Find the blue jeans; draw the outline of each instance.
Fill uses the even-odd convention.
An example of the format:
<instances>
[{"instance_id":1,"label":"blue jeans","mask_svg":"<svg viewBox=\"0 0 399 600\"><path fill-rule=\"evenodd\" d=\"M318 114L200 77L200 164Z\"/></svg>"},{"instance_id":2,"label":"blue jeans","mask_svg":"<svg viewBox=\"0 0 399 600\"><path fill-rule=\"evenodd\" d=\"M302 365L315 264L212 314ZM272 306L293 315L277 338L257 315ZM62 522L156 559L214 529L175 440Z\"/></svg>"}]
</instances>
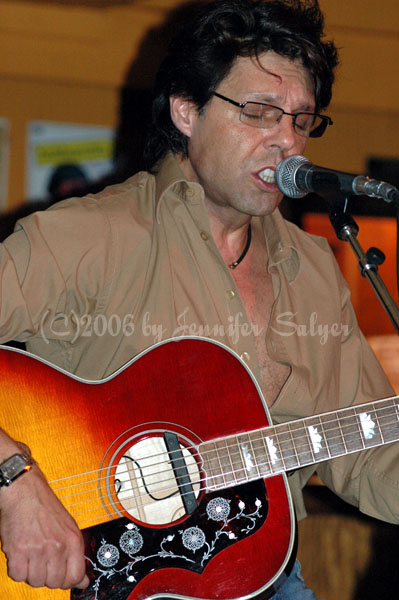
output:
<instances>
[{"instance_id":1,"label":"blue jeans","mask_svg":"<svg viewBox=\"0 0 399 600\"><path fill-rule=\"evenodd\" d=\"M302 576L300 562L296 560L292 570L286 581L277 592L270 600L317 600L313 592L308 588L307 588Z\"/></svg>"}]
</instances>

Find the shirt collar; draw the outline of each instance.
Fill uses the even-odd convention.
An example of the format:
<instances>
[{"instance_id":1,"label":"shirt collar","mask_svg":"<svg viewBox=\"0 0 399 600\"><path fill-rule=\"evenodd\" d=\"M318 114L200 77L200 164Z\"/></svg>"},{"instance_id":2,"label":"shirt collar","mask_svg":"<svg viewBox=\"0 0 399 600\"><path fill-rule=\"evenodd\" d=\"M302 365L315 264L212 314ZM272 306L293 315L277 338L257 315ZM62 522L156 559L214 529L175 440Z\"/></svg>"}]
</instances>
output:
<instances>
[{"instance_id":1,"label":"shirt collar","mask_svg":"<svg viewBox=\"0 0 399 600\"><path fill-rule=\"evenodd\" d=\"M160 219L159 212L159 207L165 196L168 191L173 189L183 200L192 200L199 197L203 198L203 190L199 183L188 181L180 168L178 163L173 153L169 152L157 165L157 171L155 177L155 205L156 219L159 224Z\"/></svg>"},{"instance_id":2,"label":"shirt collar","mask_svg":"<svg viewBox=\"0 0 399 600\"><path fill-rule=\"evenodd\" d=\"M290 283L294 281L299 274L300 266L299 253L294 244L287 221L283 217L277 208L273 213L264 218L264 230L269 260L269 268L281 265Z\"/></svg>"},{"instance_id":3,"label":"shirt collar","mask_svg":"<svg viewBox=\"0 0 399 600\"><path fill-rule=\"evenodd\" d=\"M290 282L294 281L299 273L300 265L298 252L295 247L286 222L277 208L273 213L264 218L264 229L269 259L269 268L281 264ZM187 181L173 153L169 152L158 164L155 179L156 184L155 201L156 221L160 222L159 206L168 191L173 190L184 200L197 202L203 198L204 192L199 183Z\"/></svg>"}]
</instances>

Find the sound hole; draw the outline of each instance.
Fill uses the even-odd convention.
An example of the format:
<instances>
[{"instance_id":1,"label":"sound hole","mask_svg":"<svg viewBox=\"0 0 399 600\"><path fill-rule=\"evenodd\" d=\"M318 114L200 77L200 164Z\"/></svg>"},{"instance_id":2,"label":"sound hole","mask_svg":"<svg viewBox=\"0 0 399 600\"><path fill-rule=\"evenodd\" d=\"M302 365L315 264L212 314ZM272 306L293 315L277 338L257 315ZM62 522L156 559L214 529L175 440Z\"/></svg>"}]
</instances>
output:
<instances>
[{"instance_id":1,"label":"sound hole","mask_svg":"<svg viewBox=\"0 0 399 600\"><path fill-rule=\"evenodd\" d=\"M185 514L179 487L162 437L155 436L143 439L131 446L122 456L115 471L115 490L119 501L123 507L131 516L145 524L154 525L169 524L182 518ZM194 493L198 497L200 490L200 473L195 456L180 443Z\"/></svg>"}]
</instances>

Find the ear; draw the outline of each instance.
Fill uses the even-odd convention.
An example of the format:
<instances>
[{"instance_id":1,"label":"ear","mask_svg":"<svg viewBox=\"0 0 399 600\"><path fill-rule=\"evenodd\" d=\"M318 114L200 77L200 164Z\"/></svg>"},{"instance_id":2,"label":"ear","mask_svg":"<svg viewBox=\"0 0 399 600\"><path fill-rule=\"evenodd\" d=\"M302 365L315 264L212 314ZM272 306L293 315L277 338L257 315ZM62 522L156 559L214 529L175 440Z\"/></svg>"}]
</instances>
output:
<instances>
[{"instance_id":1,"label":"ear","mask_svg":"<svg viewBox=\"0 0 399 600\"><path fill-rule=\"evenodd\" d=\"M170 96L170 108L171 118L174 124L180 132L190 138L192 134L194 120L198 115L197 110L193 103L184 98L175 96Z\"/></svg>"}]
</instances>

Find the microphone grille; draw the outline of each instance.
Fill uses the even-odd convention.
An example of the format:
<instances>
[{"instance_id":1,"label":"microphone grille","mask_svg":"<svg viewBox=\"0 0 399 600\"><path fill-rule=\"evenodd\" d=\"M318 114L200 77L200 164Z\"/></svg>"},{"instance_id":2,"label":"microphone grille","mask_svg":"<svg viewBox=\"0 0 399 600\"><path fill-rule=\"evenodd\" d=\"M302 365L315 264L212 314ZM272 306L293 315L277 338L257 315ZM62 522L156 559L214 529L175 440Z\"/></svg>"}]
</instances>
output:
<instances>
[{"instance_id":1,"label":"microphone grille","mask_svg":"<svg viewBox=\"0 0 399 600\"><path fill-rule=\"evenodd\" d=\"M276 170L276 182L281 192L285 195L291 198L298 198L303 197L309 193L300 189L295 182L295 175L298 168L304 164L312 164L309 160L303 156L299 155L293 155L280 162Z\"/></svg>"}]
</instances>

